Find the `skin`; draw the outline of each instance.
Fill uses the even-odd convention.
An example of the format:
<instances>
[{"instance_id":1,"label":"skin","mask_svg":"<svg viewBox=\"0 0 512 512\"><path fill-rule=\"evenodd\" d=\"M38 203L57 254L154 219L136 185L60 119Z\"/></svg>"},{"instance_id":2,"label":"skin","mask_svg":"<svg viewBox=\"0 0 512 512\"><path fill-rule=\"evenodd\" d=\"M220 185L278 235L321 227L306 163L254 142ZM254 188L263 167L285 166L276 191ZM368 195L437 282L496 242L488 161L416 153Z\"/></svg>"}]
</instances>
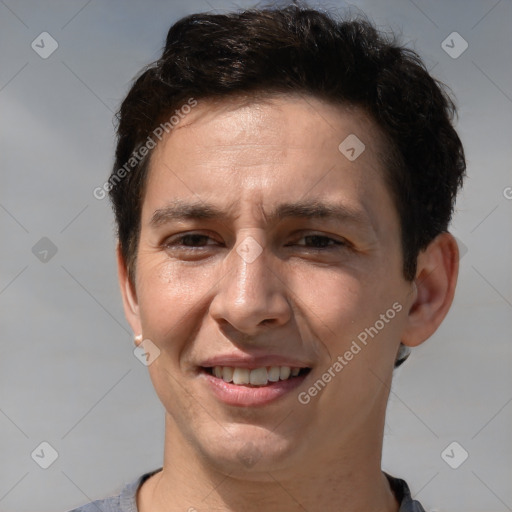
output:
<instances>
[{"instance_id":1,"label":"skin","mask_svg":"<svg viewBox=\"0 0 512 512\"><path fill-rule=\"evenodd\" d=\"M119 274L126 315L135 334L152 341L161 353L148 368L157 393L166 411L164 469L143 484L137 496L139 511L222 510L339 511L398 511L398 505L380 468L385 412L399 340L410 347L420 344L436 330L452 303L458 268L457 244L449 233L440 234L419 256L416 280L404 279L399 219L384 177L380 156L385 147L377 126L359 109L331 105L314 98L282 95L245 101L201 102L153 151L143 205L134 283L129 280L126 266L118 249ZM233 352L255 355L275 354L297 358L312 370L298 389L262 407L234 407L218 400L206 384L199 367L206 358ZM396 303L403 307L308 404L300 404L297 394L308 390L365 329L371 326ZM344 219L287 217L271 219L270 214L281 202L313 201L343 205L351 216ZM153 224L154 215L177 200L212 204L225 213L225 218L174 220L160 214L161 222ZM356 160L350 162L337 148L349 134L356 134L366 148ZM250 236L263 248L261 254L249 264L235 249ZM177 240L177 236L192 233L204 236Z\"/></svg>"}]
</instances>

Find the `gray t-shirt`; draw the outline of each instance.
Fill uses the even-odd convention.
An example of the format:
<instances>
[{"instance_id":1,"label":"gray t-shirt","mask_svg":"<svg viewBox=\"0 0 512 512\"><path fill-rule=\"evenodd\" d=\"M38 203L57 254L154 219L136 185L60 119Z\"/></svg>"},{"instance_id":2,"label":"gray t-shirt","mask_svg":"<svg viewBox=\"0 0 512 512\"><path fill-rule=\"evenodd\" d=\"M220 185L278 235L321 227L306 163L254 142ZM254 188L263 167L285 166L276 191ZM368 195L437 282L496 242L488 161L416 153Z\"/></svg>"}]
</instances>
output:
<instances>
[{"instance_id":1,"label":"gray t-shirt","mask_svg":"<svg viewBox=\"0 0 512 512\"><path fill-rule=\"evenodd\" d=\"M120 494L116 496L97 500L68 512L138 512L136 501L136 494L138 489L148 478L162 469L163 468L147 473L126 485L122 490ZM400 504L399 512L426 512L418 501L412 499L408 485L404 480L392 477L385 473L390 483L391 488L394 493L397 500Z\"/></svg>"}]
</instances>

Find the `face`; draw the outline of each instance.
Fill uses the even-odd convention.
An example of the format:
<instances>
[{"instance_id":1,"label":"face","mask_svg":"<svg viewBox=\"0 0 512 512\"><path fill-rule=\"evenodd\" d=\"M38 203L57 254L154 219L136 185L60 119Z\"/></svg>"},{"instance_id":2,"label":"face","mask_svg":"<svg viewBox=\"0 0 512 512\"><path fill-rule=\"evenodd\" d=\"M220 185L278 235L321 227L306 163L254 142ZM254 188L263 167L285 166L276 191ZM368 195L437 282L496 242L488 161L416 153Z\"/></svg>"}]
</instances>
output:
<instances>
[{"instance_id":1,"label":"face","mask_svg":"<svg viewBox=\"0 0 512 512\"><path fill-rule=\"evenodd\" d=\"M382 141L375 124L361 111L329 105L314 98L278 96L268 100L242 104L233 101L215 105L201 101L153 152L144 199L134 287L125 286L125 307L134 332L149 340L161 352L148 368L156 391L168 414L168 430L194 453L226 471L280 470L296 466L301 461L329 461L382 429L393 364L412 300L412 284L403 279L399 219L384 178L381 161ZM365 145L358 157L360 146L354 146L354 134Z\"/></svg>"}]
</instances>

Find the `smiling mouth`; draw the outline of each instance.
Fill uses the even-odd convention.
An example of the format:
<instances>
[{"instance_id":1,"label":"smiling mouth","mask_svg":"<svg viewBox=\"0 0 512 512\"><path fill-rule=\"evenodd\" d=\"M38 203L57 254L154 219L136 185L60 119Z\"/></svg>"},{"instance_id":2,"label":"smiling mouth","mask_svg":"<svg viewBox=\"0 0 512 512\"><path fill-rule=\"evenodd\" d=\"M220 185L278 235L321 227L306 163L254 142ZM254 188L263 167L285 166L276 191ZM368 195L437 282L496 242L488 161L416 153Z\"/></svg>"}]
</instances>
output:
<instances>
[{"instance_id":1,"label":"smiling mouth","mask_svg":"<svg viewBox=\"0 0 512 512\"><path fill-rule=\"evenodd\" d=\"M252 369L226 366L215 366L213 367L203 367L202 370L209 375L235 385L247 387L260 387L277 382L291 380L300 377L306 376L311 370L311 368L303 368L284 366L278 366L264 367Z\"/></svg>"}]
</instances>

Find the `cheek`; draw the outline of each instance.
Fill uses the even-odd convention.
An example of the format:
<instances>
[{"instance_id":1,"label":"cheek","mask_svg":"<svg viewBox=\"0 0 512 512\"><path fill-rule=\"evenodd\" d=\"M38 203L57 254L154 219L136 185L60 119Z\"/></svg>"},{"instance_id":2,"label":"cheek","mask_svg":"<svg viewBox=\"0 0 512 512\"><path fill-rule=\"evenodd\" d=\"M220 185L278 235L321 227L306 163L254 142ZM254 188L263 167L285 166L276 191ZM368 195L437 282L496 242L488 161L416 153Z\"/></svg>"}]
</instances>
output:
<instances>
[{"instance_id":1,"label":"cheek","mask_svg":"<svg viewBox=\"0 0 512 512\"><path fill-rule=\"evenodd\" d=\"M361 347L362 359L373 365L388 364L393 357L406 321L404 298L406 294L406 289L399 280L370 273L351 273L329 270L324 271L316 269L314 274L297 276L293 285L293 289L300 315L308 328L313 330L318 340L332 360L349 349L355 340Z\"/></svg>"},{"instance_id":2,"label":"cheek","mask_svg":"<svg viewBox=\"0 0 512 512\"><path fill-rule=\"evenodd\" d=\"M294 275L292 288L297 304L303 313L307 317L337 339L345 339L368 321L379 308L378 303L382 300L378 291L371 284L373 280L369 274L357 271L349 271L341 269L325 269L311 268Z\"/></svg>"},{"instance_id":3,"label":"cheek","mask_svg":"<svg viewBox=\"0 0 512 512\"><path fill-rule=\"evenodd\" d=\"M337 336L350 329L350 325L357 323L357 315L364 312L360 306L363 300L363 287L357 278L332 269L326 270L315 269L297 275L292 287L297 305L311 324L318 324L318 331ZM343 326L343 330L339 330L340 326Z\"/></svg>"},{"instance_id":4,"label":"cheek","mask_svg":"<svg viewBox=\"0 0 512 512\"><path fill-rule=\"evenodd\" d=\"M164 350L175 350L181 348L180 344L190 336L190 324L198 326L198 315L203 314L204 305L202 301L211 285L207 273L198 270L177 265L167 261L162 263L161 258L154 257L145 261L141 261L140 282L138 289L138 298L142 325L144 336L150 338Z\"/></svg>"}]
</instances>

